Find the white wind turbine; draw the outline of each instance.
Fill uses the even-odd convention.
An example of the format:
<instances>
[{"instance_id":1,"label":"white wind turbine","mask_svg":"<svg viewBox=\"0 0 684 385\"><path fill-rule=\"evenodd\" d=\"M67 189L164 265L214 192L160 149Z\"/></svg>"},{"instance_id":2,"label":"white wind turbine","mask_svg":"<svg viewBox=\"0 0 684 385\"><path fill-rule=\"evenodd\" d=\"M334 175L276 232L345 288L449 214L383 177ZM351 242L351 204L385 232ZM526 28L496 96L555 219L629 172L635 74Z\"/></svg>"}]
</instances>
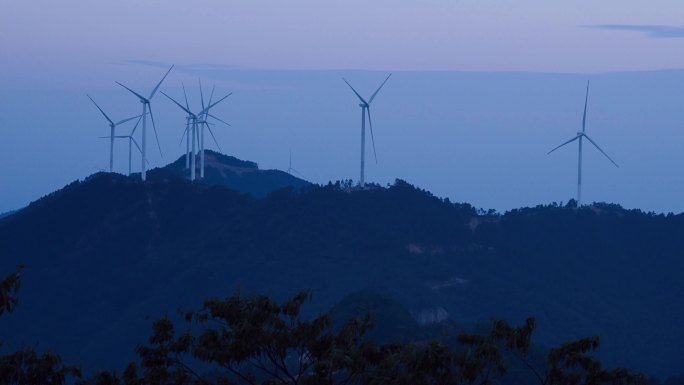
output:
<instances>
[{"instance_id":1,"label":"white wind turbine","mask_svg":"<svg viewBox=\"0 0 684 385\"><path fill-rule=\"evenodd\" d=\"M292 154L290 149L289 156L289 165L287 171L288 174L293 175L293 173L298 175L302 178L306 178L301 173L292 167Z\"/></svg>"},{"instance_id":2,"label":"white wind turbine","mask_svg":"<svg viewBox=\"0 0 684 385\"><path fill-rule=\"evenodd\" d=\"M141 117L137 117L138 119L133 129L129 135L117 135L113 138L128 139L128 145L129 149L128 154L128 176L132 176L132 146L134 143L142 156L142 150L137 142L133 136L141 120ZM103 136L102 138L108 138L110 137ZM149 162L148 163L149 166Z\"/></svg>"},{"instance_id":3,"label":"white wind turbine","mask_svg":"<svg viewBox=\"0 0 684 385\"><path fill-rule=\"evenodd\" d=\"M211 103L197 114L192 113L189 109L185 107L165 93L162 90L161 93L183 110L187 113L191 121L192 133L188 132L189 135L192 135L192 152L190 170L190 180L194 181L196 172L196 154L195 150L196 148L196 144L195 140L198 131L197 128L198 123L200 123L199 118L203 116L208 113L209 109L213 107L232 94L227 95L215 102Z\"/></svg>"},{"instance_id":4,"label":"white wind turbine","mask_svg":"<svg viewBox=\"0 0 684 385\"><path fill-rule=\"evenodd\" d=\"M577 140L579 144L578 151L578 171L577 194L577 205L581 205L581 194L582 172L582 149L583 139L585 138L592 144L609 160L617 167L619 167L617 163L604 151L585 133L586 127L587 110L589 90L589 81L587 84L585 102L582 124L582 131L577 133L576 136L558 146L547 153L547 155L568 144Z\"/></svg>"},{"instance_id":5,"label":"white wind turbine","mask_svg":"<svg viewBox=\"0 0 684 385\"><path fill-rule=\"evenodd\" d=\"M109 123L110 129L110 136L105 138L110 138L110 151L109 172L113 172L114 147L114 140L116 136L115 133L115 128L120 125L127 122L137 118L142 117L140 115L125 119L118 122L114 123L97 103L88 95L87 96L102 114Z\"/></svg>"},{"instance_id":6,"label":"white wind turbine","mask_svg":"<svg viewBox=\"0 0 684 385\"><path fill-rule=\"evenodd\" d=\"M349 86L359 99L361 103L359 105L362 109L361 139L361 154L360 177L360 185L362 188L365 184L365 120L367 114L369 123L372 142L375 160L377 164L377 156L375 148L370 110L370 105L380 90L385 84L392 74L389 74L377 90L372 94L371 98L367 101L355 90L347 80L343 78L343 81Z\"/></svg>"},{"instance_id":7,"label":"white wind turbine","mask_svg":"<svg viewBox=\"0 0 684 385\"><path fill-rule=\"evenodd\" d=\"M151 118L156 139L160 153L163 156L159 142L150 102L162 83L168 75L175 65L172 65L150 94L150 96L146 98L121 83L115 82L129 91L137 97L143 106L142 111L142 149L141 172L141 178L144 182L146 179L146 165L147 161L146 152L146 118L148 108L149 112Z\"/></svg>"},{"instance_id":8,"label":"white wind turbine","mask_svg":"<svg viewBox=\"0 0 684 385\"><path fill-rule=\"evenodd\" d=\"M212 89L210 96L209 103L210 107L205 109L201 80L198 79L200 88L201 102L204 113L199 115L197 123L201 125L200 131L198 132L200 149L200 177L204 179L205 159L204 132L205 125L220 152L222 151L211 129L210 124L207 120L210 117L228 126L232 126L230 124L210 113L209 111L211 107L213 97L215 89L215 85ZM232 95L232 91L225 98Z\"/></svg>"}]
</instances>

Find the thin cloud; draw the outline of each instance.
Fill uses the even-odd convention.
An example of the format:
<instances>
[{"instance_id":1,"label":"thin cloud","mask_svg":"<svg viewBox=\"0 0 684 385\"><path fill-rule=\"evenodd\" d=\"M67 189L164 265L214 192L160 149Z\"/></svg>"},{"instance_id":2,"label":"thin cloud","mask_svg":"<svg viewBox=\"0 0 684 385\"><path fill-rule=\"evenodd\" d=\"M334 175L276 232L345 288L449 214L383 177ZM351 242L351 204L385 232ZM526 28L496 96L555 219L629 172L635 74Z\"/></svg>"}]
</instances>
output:
<instances>
[{"instance_id":1,"label":"thin cloud","mask_svg":"<svg viewBox=\"0 0 684 385\"><path fill-rule=\"evenodd\" d=\"M237 80L231 74L238 70L243 70L246 68L235 65L223 64L216 64L196 63L194 64L175 64L173 72L185 75L200 76L217 81L228 81L232 88L238 90L263 91L275 90L276 91L289 90L298 89L292 86L275 86L270 84L266 84L262 81L253 80ZM168 62L132 59L130 60L124 60L116 62L117 65L151 67L166 70L174 63Z\"/></svg>"},{"instance_id":2,"label":"thin cloud","mask_svg":"<svg viewBox=\"0 0 684 385\"><path fill-rule=\"evenodd\" d=\"M684 38L684 27L680 27L661 25L638 25L616 24L606 24L604 25L595 25L588 27L598 29L622 31L643 33L647 38Z\"/></svg>"},{"instance_id":3,"label":"thin cloud","mask_svg":"<svg viewBox=\"0 0 684 385\"><path fill-rule=\"evenodd\" d=\"M182 72L212 71L228 70L239 69L239 67L234 65L222 64L211 64L202 63L198 64L181 64L175 65L176 70ZM161 62L157 61L139 60L126 60L122 63L126 64L139 65L158 68L168 68L173 63Z\"/></svg>"}]
</instances>

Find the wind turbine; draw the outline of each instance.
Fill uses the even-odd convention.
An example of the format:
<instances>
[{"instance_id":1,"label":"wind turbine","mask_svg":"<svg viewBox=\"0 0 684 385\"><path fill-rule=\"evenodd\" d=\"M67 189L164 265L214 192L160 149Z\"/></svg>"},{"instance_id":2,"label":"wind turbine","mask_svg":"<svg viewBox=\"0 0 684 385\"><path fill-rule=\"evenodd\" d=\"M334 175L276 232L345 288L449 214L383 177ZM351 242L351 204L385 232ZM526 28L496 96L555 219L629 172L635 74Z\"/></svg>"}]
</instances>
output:
<instances>
[{"instance_id":1,"label":"wind turbine","mask_svg":"<svg viewBox=\"0 0 684 385\"><path fill-rule=\"evenodd\" d=\"M577 201L578 207L581 203L581 194L582 172L582 151L583 139L585 138L593 145L609 160L617 167L619 167L617 163L590 138L586 133L586 126L587 110L589 90L589 81L587 83L585 102L582 124L582 132L577 132L576 136L558 146L547 153L547 155L568 144L577 140L579 144L578 151L578 171L577 194Z\"/></svg>"},{"instance_id":2,"label":"wind turbine","mask_svg":"<svg viewBox=\"0 0 684 385\"><path fill-rule=\"evenodd\" d=\"M115 135L115 127L134 119L142 117L140 115L125 119L118 122L114 123L97 103L88 95L87 96L102 114L109 123L110 129L110 153L109 172L113 172L114 143Z\"/></svg>"},{"instance_id":3,"label":"wind turbine","mask_svg":"<svg viewBox=\"0 0 684 385\"><path fill-rule=\"evenodd\" d=\"M159 142L150 102L162 83L168 75L175 65L172 65L150 94L150 96L146 98L119 82L115 82L132 93L139 99L142 105L142 150L141 173L142 182L146 180L146 165L147 161L146 154L146 121L147 109L149 109L149 113L151 118L157 144L161 155L163 156Z\"/></svg>"},{"instance_id":4,"label":"wind turbine","mask_svg":"<svg viewBox=\"0 0 684 385\"><path fill-rule=\"evenodd\" d=\"M139 145L133 136L137 128L141 121L142 116L139 116L137 121L133 129L129 135L118 135L113 138L119 138L128 139L129 141L128 146L129 144L128 159L128 176L131 176L132 172L132 144L134 144L142 155L142 151ZM110 137L104 136L102 138L108 138ZM149 166L149 162L148 163Z\"/></svg>"},{"instance_id":5,"label":"wind turbine","mask_svg":"<svg viewBox=\"0 0 684 385\"><path fill-rule=\"evenodd\" d=\"M199 135L200 149L200 177L204 179L205 159L204 132L204 127L206 126L220 152L222 151L211 129L210 124L207 120L210 117L228 126L232 126L230 124L208 112L211 107L205 109L204 113L198 116L198 124L201 124ZM199 83L201 99L202 108L205 108L202 88L201 79L198 79ZM215 89L215 85L210 95L209 104L211 105ZM232 95L231 91L226 97Z\"/></svg>"},{"instance_id":6,"label":"wind turbine","mask_svg":"<svg viewBox=\"0 0 684 385\"><path fill-rule=\"evenodd\" d=\"M298 175L303 178L305 178L301 173L292 167L292 154L290 149L289 156L289 166L287 170L287 173L291 175L294 173Z\"/></svg>"},{"instance_id":7,"label":"wind turbine","mask_svg":"<svg viewBox=\"0 0 684 385\"><path fill-rule=\"evenodd\" d=\"M192 113L191 111L162 91L161 92L162 94L187 113L191 121L192 125L192 133L188 132L189 135L192 134L192 151L190 173L190 180L194 181L196 172L196 157L195 153L196 143L195 141L197 132L197 126L199 122L198 118L208 113L209 109L213 107L232 94L227 95L215 102L211 103L197 114Z\"/></svg>"},{"instance_id":8,"label":"wind turbine","mask_svg":"<svg viewBox=\"0 0 684 385\"><path fill-rule=\"evenodd\" d=\"M343 78L343 80L352 90L360 100L360 106L362 110L361 139L361 154L360 177L360 185L362 188L365 184L365 120L367 114L369 123L372 142L375 160L377 164L377 155L375 147L373 134L371 114L370 113L370 105L378 93L392 75L391 72L377 90L372 94L371 98L367 101L355 90L347 80Z\"/></svg>"}]
</instances>

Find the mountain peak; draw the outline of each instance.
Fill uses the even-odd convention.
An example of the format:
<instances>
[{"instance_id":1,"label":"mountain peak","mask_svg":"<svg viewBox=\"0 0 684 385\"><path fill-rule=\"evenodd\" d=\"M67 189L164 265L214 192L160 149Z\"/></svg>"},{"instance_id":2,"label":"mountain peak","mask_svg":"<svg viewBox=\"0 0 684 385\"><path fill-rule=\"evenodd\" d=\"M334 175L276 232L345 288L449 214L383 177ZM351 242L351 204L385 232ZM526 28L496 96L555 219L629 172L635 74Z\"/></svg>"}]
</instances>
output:
<instances>
[{"instance_id":1,"label":"mountain peak","mask_svg":"<svg viewBox=\"0 0 684 385\"><path fill-rule=\"evenodd\" d=\"M205 150L205 168L229 169L233 169L237 171L258 171L259 169L258 164L255 162L242 160L235 157L210 150ZM163 169L174 170L188 170L185 168L186 162L186 155L182 155L175 161L163 167ZM199 154L197 160L197 167L199 167Z\"/></svg>"},{"instance_id":2,"label":"mountain peak","mask_svg":"<svg viewBox=\"0 0 684 385\"><path fill-rule=\"evenodd\" d=\"M248 161L210 150L205 150L205 170L204 178L199 178L200 172L200 156L197 154L196 165L196 174L198 178L195 183L207 186L222 186L258 197L262 197L272 192L286 188L299 189L311 183L280 170L261 170L256 162ZM181 178L189 181L190 169L186 167L186 156L182 155L175 161L165 166L150 171L150 179L156 179Z\"/></svg>"}]
</instances>

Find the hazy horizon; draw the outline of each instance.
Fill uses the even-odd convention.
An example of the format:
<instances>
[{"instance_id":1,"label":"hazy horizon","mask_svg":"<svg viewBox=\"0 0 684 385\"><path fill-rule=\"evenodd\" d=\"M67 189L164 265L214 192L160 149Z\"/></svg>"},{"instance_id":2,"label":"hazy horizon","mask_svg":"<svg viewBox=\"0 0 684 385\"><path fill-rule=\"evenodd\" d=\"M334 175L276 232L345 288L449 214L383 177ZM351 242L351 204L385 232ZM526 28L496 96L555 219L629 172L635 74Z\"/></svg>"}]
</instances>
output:
<instances>
[{"instance_id":1,"label":"hazy horizon","mask_svg":"<svg viewBox=\"0 0 684 385\"><path fill-rule=\"evenodd\" d=\"M568 200L576 196L577 148L575 143L547 156L547 151L573 136L580 129L586 81L591 80L587 132L619 165L617 169L594 148L585 145L583 202L603 201L648 211L683 212L684 177L674 170L683 161L684 133L679 128L683 119L679 101L684 98L679 86L684 79L684 70L596 74L506 73L423 71L395 72L372 106L378 164L374 163L369 136L367 150L367 180L385 185L398 177L450 200L500 210ZM255 71L228 69L220 66L177 66L161 88L173 97L182 98L181 81L187 86L191 105L199 106L197 76L202 77L207 97L211 86L216 84L218 96L233 90L234 94L215 111L234 127L216 126L214 131L225 153L258 163L263 168L287 169L290 149L294 167L315 184L349 178L358 181L360 122L358 101L340 78L344 76L364 95L371 94L388 73L384 71ZM139 113L139 103L113 81L120 81L146 94L163 75L166 64L130 64L111 74L91 89L82 90L56 86L47 90L0 90L0 124L11 129L6 133L4 153L9 157L0 167L8 182L3 184L0 212L16 209L68 183L108 167L108 141L97 137L109 134L107 123L85 95L90 94L115 121ZM148 130L148 151L151 167L159 167L180 157L185 149L179 145L185 122L183 112L160 94L152 100L164 158L159 157L152 130ZM127 144L120 140L115 147L115 171L127 171ZM134 154L133 171L139 170L139 158ZM118 131L125 134L133 127L132 123ZM22 158L27 149L33 149L29 158ZM217 149L208 136L208 148Z\"/></svg>"},{"instance_id":2,"label":"hazy horizon","mask_svg":"<svg viewBox=\"0 0 684 385\"><path fill-rule=\"evenodd\" d=\"M108 166L108 144L97 137L108 134L108 126L85 95L90 94L115 120L139 113L139 103L113 82L119 81L148 93L170 63L178 64L161 89L181 98L180 83L186 83L196 104L198 76L220 93L236 93L216 112L234 124L231 128L216 126L218 138L227 154L258 162L264 168L286 169L291 148L295 167L315 183L358 177L360 116L355 97L339 78L345 76L363 93L371 93L389 71L395 74L373 105L379 164L375 164L368 146L367 180L386 184L399 177L449 199L500 210L571 199L575 196L577 146L569 146L547 157L545 152L573 136L580 128L586 80L592 79L587 132L622 166L617 170L592 147L585 150L584 202L605 201L658 212L683 212L684 178L677 172L684 144L682 103L684 27L680 19L684 2L663 0L655 7L636 0L579 1L559 4L540 0L501 1L393 0L335 2L258 0L252 2L205 0L191 3L175 0L140 2L129 0L107 3L84 0L67 0L59 2L11 2L0 16L0 35L5 43L0 54L0 131L3 135L0 171L6 180L0 185L0 213L18 208L69 183ZM152 142L147 153L153 168L180 157L179 142L184 122L182 113L159 94L153 102L165 156L162 160ZM125 172L126 144L116 143L116 170Z\"/></svg>"}]
</instances>

